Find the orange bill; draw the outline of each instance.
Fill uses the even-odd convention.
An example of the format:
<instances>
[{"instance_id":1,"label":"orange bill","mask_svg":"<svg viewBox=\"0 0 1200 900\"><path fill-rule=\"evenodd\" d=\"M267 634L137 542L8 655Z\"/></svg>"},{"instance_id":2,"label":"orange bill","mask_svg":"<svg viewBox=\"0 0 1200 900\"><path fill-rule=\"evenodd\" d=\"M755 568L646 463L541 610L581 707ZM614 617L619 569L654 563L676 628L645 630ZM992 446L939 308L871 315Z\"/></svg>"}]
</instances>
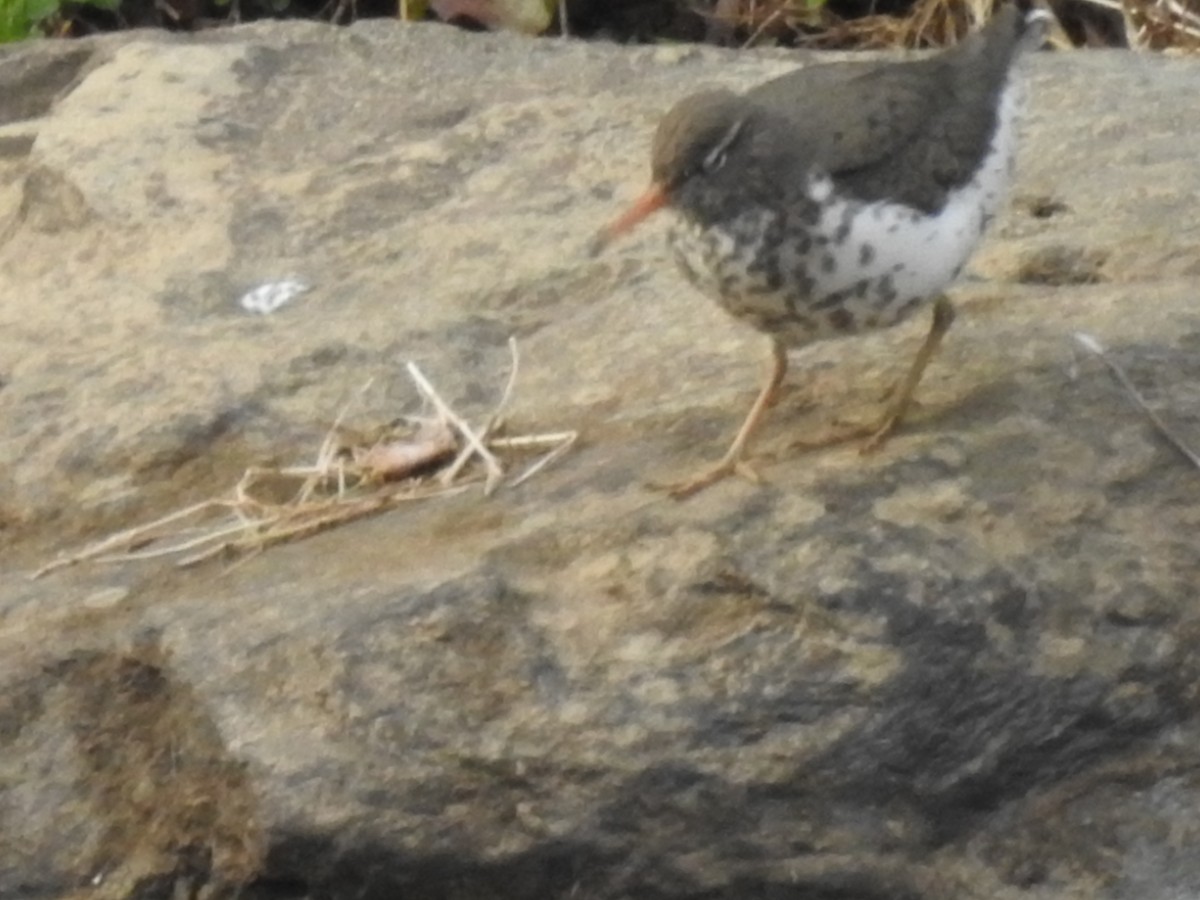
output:
<instances>
[{"instance_id":1,"label":"orange bill","mask_svg":"<svg viewBox=\"0 0 1200 900\"><path fill-rule=\"evenodd\" d=\"M645 219L665 205L668 199L665 191L659 184L652 184L633 204L625 213L602 229L593 239L589 246L589 255L595 256L602 252L613 240L630 231Z\"/></svg>"}]
</instances>

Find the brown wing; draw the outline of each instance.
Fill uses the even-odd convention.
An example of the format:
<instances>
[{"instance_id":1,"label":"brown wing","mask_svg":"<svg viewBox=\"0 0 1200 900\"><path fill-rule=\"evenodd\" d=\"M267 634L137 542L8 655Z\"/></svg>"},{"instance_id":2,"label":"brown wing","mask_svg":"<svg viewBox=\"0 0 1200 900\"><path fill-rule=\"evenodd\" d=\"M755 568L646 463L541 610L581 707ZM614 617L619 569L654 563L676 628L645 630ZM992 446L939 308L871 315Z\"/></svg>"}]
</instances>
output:
<instances>
[{"instance_id":1,"label":"brown wing","mask_svg":"<svg viewBox=\"0 0 1200 900\"><path fill-rule=\"evenodd\" d=\"M924 211L939 210L947 191L968 181L993 134L996 98L1005 82L1024 23L1016 7L1006 6L980 32L946 52L920 61L883 64L849 62L809 67L777 78L750 91L747 97L766 112L786 120L796 139L808 147L809 158L832 176L838 187L868 201L892 197Z\"/></svg>"}]
</instances>

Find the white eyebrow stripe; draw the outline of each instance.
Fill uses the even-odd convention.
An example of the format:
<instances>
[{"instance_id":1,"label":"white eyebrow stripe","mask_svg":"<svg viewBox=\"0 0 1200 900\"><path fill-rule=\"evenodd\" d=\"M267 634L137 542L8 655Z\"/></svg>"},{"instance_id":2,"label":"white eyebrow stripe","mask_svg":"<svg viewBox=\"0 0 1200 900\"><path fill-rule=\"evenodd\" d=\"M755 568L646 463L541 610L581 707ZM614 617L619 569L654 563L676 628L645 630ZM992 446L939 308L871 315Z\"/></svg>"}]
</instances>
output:
<instances>
[{"instance_id":1,"label":"white eyebrow stripe","mask_svg":"<svg viewBox=\"0 0 1200 900\"><path fill-rule=\"evenodd\" d=\"M745 118L736 121L717 144L711 149L704 159L704 166L712 166L715 162L733 143L737 138L745 123Z\"/></svg>"}]
</instances>

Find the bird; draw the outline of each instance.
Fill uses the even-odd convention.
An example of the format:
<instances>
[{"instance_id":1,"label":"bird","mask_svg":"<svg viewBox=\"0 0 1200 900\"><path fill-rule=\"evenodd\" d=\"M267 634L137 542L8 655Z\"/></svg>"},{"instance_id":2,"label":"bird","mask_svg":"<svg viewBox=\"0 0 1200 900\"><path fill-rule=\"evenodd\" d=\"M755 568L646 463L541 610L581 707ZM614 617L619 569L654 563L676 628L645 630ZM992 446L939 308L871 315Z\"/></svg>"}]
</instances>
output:
<instances>
[{"instance_id":1,"label":"bird","mask_svg":"<svg viewBox=\"0 0 1200 900\"><path fill-rule=\"evenodd\" d=\"M652 142L650 187L622 214L599 231L589 245L593 257L660 209L674 213L668 240L682 276L733 316L770 338L770 372L724 457L695 476L665 487L681 499L736 473L760 480L747 459L750 442L779 393L788 368L788 351L825 340L855 336L896 325L931 307L931 326L905 376L894 386L880 421L842 433L836 440L865 437L864 452L880 448L904 418L920 380L955 318L955 308L944 292L961 271L1001 206L1013 176L1025 87L1020 59L1045 40L1049 14L1005 4L976 32L948 49L916 60L839 62L801 67L739 94L723 89L705 90L682 99L661 118Z\"/></svg>"}]
</instances>

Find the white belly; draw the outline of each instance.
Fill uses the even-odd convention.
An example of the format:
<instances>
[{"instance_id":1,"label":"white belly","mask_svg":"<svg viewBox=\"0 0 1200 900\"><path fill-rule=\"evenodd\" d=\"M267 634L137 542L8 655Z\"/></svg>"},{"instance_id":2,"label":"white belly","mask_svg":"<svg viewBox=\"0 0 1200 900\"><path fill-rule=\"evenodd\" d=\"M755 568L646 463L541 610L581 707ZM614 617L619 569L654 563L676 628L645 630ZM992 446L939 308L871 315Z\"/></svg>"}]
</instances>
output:
<instances>
[{"instance_id":1,"label":"white belly","mask_svg":"<svg viewBox=\"0 0 1200 900\"><path fill-rule=\"evenodd\" d=\"M992 146L975 176L968 184L950 192L942 211L928 216L903 206L880 203L862 204L836 200L824 209L820 229L834 232L845 219L850 223L850 234L843 244L823 248L834 257L834 271L820 278L821 293L829 294L851 288L862 279L878 279L890 275L899 298L930 298L942 292L956 277L978 245L987 226L1000 208L1011 180L1017 141L1017 121L1021 100L1018 79L1012 78L1002 94ZM833 190L829 178L816 177L809 188L815 199L827 199Z\"/></svg>"},{"instance_id":2,"label":"white belly","mask_svg":"<svg viewBox=\"0 0 1200 900\"><path fill-rule=\"evenodd\" d=\"M676 256L687 277L734 315L792 345L899 323L946 289L961 271L1002 203L1011 180L1022 96L1019 74L1013 73L1001 96L995 135L982 165L969 183L950 192L941 211L929 215L899 204L871 203L834 197L831 178L815 172L805 192L822 207L819 222L809 230L809 238L796 241L745 241L746 235L766 236L779 228L784 211L757 209L721 226L703 229L683 220L672 237Z\"/></svg>"}]
</instances>

